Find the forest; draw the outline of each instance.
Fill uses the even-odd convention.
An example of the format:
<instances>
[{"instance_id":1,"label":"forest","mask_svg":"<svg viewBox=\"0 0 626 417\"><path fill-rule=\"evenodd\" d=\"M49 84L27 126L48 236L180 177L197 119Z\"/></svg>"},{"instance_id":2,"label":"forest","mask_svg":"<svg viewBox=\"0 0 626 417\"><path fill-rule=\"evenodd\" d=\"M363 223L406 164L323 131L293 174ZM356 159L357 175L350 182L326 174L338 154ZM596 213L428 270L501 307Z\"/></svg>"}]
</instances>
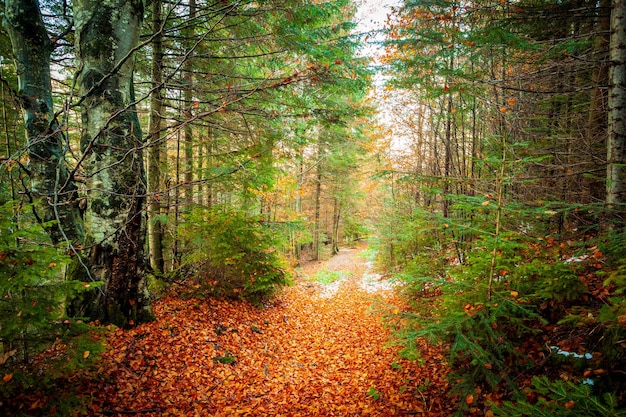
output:
<instances>
[{"instance_id":1,"label":"forest","mask_svg":"<svg viewBox=\"0 0 626 417\"><path fill-rule=\"evenodd\" d=\"M0 406L0 416L409 416L626 416L626 7L623 0L109 0L0 0Z\"/></svg>"}]
</instances>

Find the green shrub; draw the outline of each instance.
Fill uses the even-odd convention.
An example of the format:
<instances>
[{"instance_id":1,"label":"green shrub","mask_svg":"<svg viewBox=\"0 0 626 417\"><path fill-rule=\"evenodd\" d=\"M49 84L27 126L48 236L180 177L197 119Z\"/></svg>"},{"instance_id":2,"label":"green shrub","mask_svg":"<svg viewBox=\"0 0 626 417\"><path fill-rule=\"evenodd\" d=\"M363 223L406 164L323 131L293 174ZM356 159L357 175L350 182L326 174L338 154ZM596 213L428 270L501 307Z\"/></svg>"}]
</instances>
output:
<instances>
[{"instance_id":1,"label":"green shrub","mask_svg":"<svg viewBox=\"0 0 626 417\"><path fill-rule=\"evenodd\" d=\"M271 225L264 223L256 216L250 216L225 207L217 207L211 210L196 209L187 218L181 233L186 242L187 253L183 258L183 269L197 281L202 291L210 295L243 298L258 303L272 294L279 286L290 284L285 261L275 248L280 246L279 239L281 235Z\"/></svg>"},{"instance_id":2,"label":"green shrub","mask_svg":"<svg viewBox=\"0 0 626 417\"><path fill-rule=\"evenodd\" d=\"M419 357L419 351L414 342L423 338L434 344L443 343L448 347L452 372L449 376L455 390L463 399L468 394L473 393L476 386L487 386L494 390L501 384L514 386L512 377L531 366L532 362L526 359L524 353L516 348L518 340L533 336L540 332L537 325L542 320L534 307L525 304L508 290L500 289L493 291L489 300L488 280L479 278L469 279L466 268L456 268L444 277L436 276L430 283L433 287L427 291L422 289L424 295L436 295L435 302L415 301L415 312L407 315L410 324L398 333L404 348L401 354L410 359ZM424 275L421 280L407 281L412 285L419 281L421 286L428 281Z\"/></svg>"},{"instance_id":3,"label":"green shrub","mask_svg":"<svg viewBox=\"0 0 626 417\"><path fill-rule=\"evenodd\" d=\"M550 381L546 376L533 378L533 389L520 394L518 400L507 402L500 406L493 406L494 415L506 417L578 417L582 416L589 417L609 417L626 416L626 409L618 407L618 402L615 394L605 393L600 396L593 395L592 386L580 382L564 381L560 380Z\"/></svg>"}]
</instances>

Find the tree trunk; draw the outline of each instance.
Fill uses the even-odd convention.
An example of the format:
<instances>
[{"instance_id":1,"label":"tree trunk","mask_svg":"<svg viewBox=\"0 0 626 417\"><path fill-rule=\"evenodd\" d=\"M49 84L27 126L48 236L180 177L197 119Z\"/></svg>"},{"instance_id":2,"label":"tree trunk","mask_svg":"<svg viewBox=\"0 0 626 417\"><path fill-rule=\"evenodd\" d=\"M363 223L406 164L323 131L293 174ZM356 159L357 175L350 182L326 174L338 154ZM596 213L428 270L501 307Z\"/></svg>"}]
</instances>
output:
<instances>
[{"instance_id":1,"label":"tree trunk","mask_svg":"<svg viewBox=\"0 0 626 417\"><path fill-rule=\"evenodd\" d=\"M193 204L193 194L194 190L193 183L193 164L194 160L193 149L193 131L191 122L193 117L193 72L192 59L193 51L189 50L187 53L184 64L185 75L184 76L183 105L186 109L184 113L186 117L184 128L185 169L184 174L185 188L184 186L185 198L185 212L190 211ZM194 29L193 22L196 16L196 4L195 0L189 0L189 24L185 30L186 40L188 48L192 48L194 43Z\"/></svg>"},{"instance_id":2,"label":"tree trunk","mask_svg":"<svg viewBox=\"0 0 626 417\"><path fill-rule=\"evenodd\" d=\"M597 10L598 15L595 27L596 36L594 44L592 58L595 62L591 77L591 85L589 110L583 151L590 170L598 169L599 160L604 158L598 158L602 149L606 149L607 119L607 92L605 88L608 84L608 58L610 23L610 12L605 14L603 10L610 10L611 0L601 0L598 5ZM596 201L605 199L606 187L603 186L602 178L592 177L583 177L581 180L591 199Z\"/></svg>"},{"instance_id":3,"label":"tree trunk","mask_svg":"<svg viewBox=\"0 0 626 417\"><path fill-rule=\"evenodd\" d=\"M314 222L313 245L313 249L312 260L315 261L319 260L320 256L320 245L321 223L320 217L321 209L321 187L323 174L322 161L323 156L322 153L322 140L321 136L318 143L317 166L315 180L314 209Z\"/></svg>"},{"instance_id":4,"label":"tree trunk","mask_svg":"<svg viewBox=\"0 0 626 417\"><path fill-rule=\"evenodd\" d=\"M28 167L30 178L30 192L36 202L38 220L45 223L46 229L54 244L67 240L73 244L81 244L84 237L84 232L77 200L77 189L70 177L64 158L67 144L53 111L52 92L50 73L50 56L53 49L53 45L46 30L37 0L7 0L4 23L10 37L17 67L20 98L20 104L25 122L29 158ZM55 219L57 224L49 224Z\"/></svg>"},{"instance_id":5,"label":"tree trunk","mask_svg":"<svg viewBox=\"0 0 626 417\"><path fill-rule=\"evenodd\" d=\"M302 199L304 184L304 159L302 148L298 149L298 154L296 158L298 164L297 183L297 187L295 203L295 208L296 218L300 219L302 212ZM302 244L299 239L294 239L294 254L298 265L300 265L302 254ZM294 231L296 237L300 234Z\"/></svg>"},{"instance_id":6,"label":"tree trunk","mask_svg":"<svg viewBox=\"0 0 626 417\"><path fill-rule=\"evenodd\" d=\"M82 112L81 148L84 155L84 168L87 179L88 202L85 223L92 275L104 283L104 295L99 298L89 316L124 327L152 318L142 270L144 265L143 248L145 235L143 209L146 191L142 155L142 137L134 103L133 81L134 49L137 45L143 13L143 3L135 0L75 0L74 13L79 60L81 64L78 81Z\"/></svg>"},{"instance_id":7,"label":"tree trunk","mask_svg":"<svg viewBox=\"0 0 626 417\"><path fill-rule=\"evenodd\" d=\"M341 210L341 205L338 198L334 197L333 214L332 237L332 254L335 255L339 253L339 230Z\"/></svg>"},{"instance_id":8,"label":"tree trunk","mask_svg":"<svg viewBox=\"0 0 626 417\"><path fill-rule=\"evenodd\" d=\"M625 110L626 92L626 13L625 0L612 0L611 32L609 52L610 58L608 112L607 163L607 189L606 202L609 209L614 211L615 215L621 218L623 224L623 219L625 199L624 192L624 176L626 134Z\"/></svg>"},{"instance_id":9,"label":"tree trunk","mask_svg":"<svg viewBox=\"0 0 626 417\"><path fill-rule=\"evenodd\" d=\"M162 136L162 121L163 101L162 97L163 83L163 61L162 22L162 0L152 0L152 29L154 33L152 65L152 93L150 107L149 142L148 153L148 193L149 197L148 212L148 238L151 268L156 272L160 273L164 272L163 242L163 226L159 218L161 207L161 155L163 151Z\"/></svg>"}]
</instances>

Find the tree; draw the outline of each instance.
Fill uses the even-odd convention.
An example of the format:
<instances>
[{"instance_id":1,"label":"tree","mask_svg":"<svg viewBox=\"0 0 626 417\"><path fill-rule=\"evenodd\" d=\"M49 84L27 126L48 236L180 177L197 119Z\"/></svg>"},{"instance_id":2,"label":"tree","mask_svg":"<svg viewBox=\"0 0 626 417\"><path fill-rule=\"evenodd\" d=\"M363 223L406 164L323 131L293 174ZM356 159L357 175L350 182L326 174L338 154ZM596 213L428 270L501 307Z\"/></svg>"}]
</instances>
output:
<instances>
[{"instance_id":1,"label":"tree","mask_svg":"<svg viewBox=\"0 0 626 417\"><path fill-rule=\"evenodd\" d=\"M145 232L143 209L146 193L143 160L143 139L136 112L133 79L134 55L137 45L144 11L142 2L133 0L115 0L102 2L97 0L79 0L74 2L74 11L79 64L78 82L82 113L81 149L83 153L83 165L87 180L87 209L85 215L85 226L87 233L86 247L89 251L91 274L105 283L103 296L98 297L92 317L98 317L121 326L131 325L151 317L142 269Z\"/></svg>"},{"instance_id":2,"label":"tree","mask_svg":"<svg viewBox=\"0 0 626 417\"><path fill-rule=\"evenodd\" d=\"M160 199L162 191L161 170L161 154L165 151L162 136L164 106L163 101L163 35L162 0L153 0L152 5L152 32L153 30L151 73L152 83L152 93L150 105L149 138L147 153L148 205L148 239L151 268L158 273L164 272L163 242L163 227L160 216L161 208L161 203Z\"/></svg>"},{"instance_id":3,"label":"tree","mask_svg":"<svg viewBox=\"0 0 626 417\"><path fill-rule=\"evenodd\" d=\"M79 65L78 82L83 123L81 137L82 157L72 171L67 169L64 158L68 145L59 127L53 108L50 68L50 56L55 45L50 39L37 2L28 0L6 2L6 21L18 67L20 91L27 132L30 158L29 171L32 189L44 214L42 218L54 243L66 242L89 252L85 262L78 262L70 272L70 279L88 278L104 281L104 290L97 294L96 299L87 309L91 318L126 325L150 317L148 303L143 292L140 268L143 262L144 222L142 212L145 189L143 169L141 131L135 110L133 86L133 54L137 44L143 13L143 3L123 0L110 2L80 1L74 3L74 11ZM85 175L87 187L87 199L84 223L79 213L77 188L72 184L79 169ZM50 226L50 220L56 220L56 225Z\"/></svg>"},{"instance_id":4,"label":"tree","mask_svg":"<svg viewBox=\"0 0 626 417\"><path fill-rule=\"evenodd\" d=\"M84 232L77 199L77 188L64 160L68 145L58 122L53 106L50 70L50 59L54 44L50 38L44 24L37 0L8 0L5 4L5 25L9 33L17 67L20 104L26 126L28 158L28 170L31 186L30 193L37 202L37 219L44 223L50 237L55 244L64 241L78 245L84 237Z\"/></svg>"},{"instance_id":5,"label":"tree","mask_svg":"<svg viewBox=\"0 0 626 417\"><path fill-rule=\"evenodd\" d=\"M607 194L606 201L608 206L620 216L624 215L626 201L624 181L626 158L626 122L625 118L626 104L626 7L623 0L612 0L611 33L609 51L611 65L609 71L608 129L607 156ZM621 223L625 220L622 216Z\"/></svg>"}]
</instances>

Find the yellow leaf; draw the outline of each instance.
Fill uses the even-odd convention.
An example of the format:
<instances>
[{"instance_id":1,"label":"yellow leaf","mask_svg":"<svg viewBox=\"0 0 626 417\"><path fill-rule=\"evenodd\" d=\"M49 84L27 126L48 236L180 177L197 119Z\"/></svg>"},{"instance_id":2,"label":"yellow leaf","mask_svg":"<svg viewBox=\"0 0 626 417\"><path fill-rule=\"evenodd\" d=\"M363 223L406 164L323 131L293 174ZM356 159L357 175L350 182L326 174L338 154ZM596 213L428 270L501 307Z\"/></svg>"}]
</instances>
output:
<instances>
[{"instance_id":1,"label":"yellow leaf","mask_svg":"<svg viewBox=\"0 0 626 417\"><path fill-rule=\"evenodd\" d=\"M512 297L516 297L520 294L516 291L511 291L511 293L510 293Z\"/></svg>"},{"instance_id":2,"label":"yellow leaf","mask_svg":"<svg viewBox=\"0 0 626 417\"><path fill-rule=\"evenodd\" d=\"M90 353L90 351L85 351L83 354L83 358L85 359L89 357Z\"/></svg>"},{"instance_id":3,"label":"yellow leaf","mask_svg":"<svg viewBox=\"0 0 626 417\"><path fill-rule=\"evenodd\" d=\"M491 201L487 200L485 201L480 205L485 206L486 206L490 204L490 202Z\"/></svg>"}]
</instances>

